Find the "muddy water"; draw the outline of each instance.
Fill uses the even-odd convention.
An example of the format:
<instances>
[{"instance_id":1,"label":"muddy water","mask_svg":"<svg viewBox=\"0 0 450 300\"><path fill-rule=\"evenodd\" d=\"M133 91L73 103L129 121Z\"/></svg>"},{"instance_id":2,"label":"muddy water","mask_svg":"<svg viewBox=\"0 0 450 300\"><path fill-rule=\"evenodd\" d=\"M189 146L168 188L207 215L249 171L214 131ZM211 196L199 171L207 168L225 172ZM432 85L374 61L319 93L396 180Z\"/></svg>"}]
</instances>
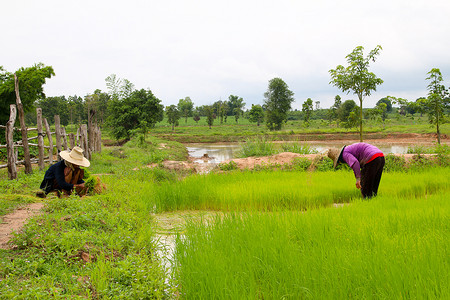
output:
<instances>
[{"instance_id":1,"label":"muddy water","mask_svg":"<svg viewBox=\"0 0 450 300\"><path fill-rule=\"evenodd\" d=\"M198 159L193 162L200 163L205 163L205 160L201 159L206 153L210 158L209 163L216 164L220 163L226 160L232 159L237 157L237 154L241 147L238 143L231 143L227 144L185 144L190 156Z\"/></svg>"},{"instance_id":2,"label":"muddy water","mask_svg":"<svg viewBox=\"0 0 450 300\"><path fill-rule=\"evenodd\" d=\"M207 163L214 165L230 159L236 158L239 151L240 151L241 147L238 143L229 143L227 144L186 144L186 147L191 157L197 158L194 162L202 164ZM386 154L393 153L402 154L406 154L409 146L403 145L397 145L393 144L387 145L380 144L382 145L377 145L381 151ZM322 152L331 147L336 147L340 148L344 145L342 143L316 144L312 143L307 145L309 145L318 152ZM210 157L210 161L201 158L206 154Z\"/></svg>"}]
</instances>

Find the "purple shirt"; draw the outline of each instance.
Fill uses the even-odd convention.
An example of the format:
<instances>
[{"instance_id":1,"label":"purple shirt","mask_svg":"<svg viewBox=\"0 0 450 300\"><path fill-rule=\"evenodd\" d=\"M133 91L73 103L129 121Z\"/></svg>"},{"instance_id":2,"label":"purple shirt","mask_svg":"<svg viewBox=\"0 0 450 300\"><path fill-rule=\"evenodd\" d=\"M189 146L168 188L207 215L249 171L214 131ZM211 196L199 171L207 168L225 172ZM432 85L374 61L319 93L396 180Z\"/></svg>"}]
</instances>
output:
<instances>
[{"instance_id":1,"label":"purple shirt","mask_svg":"<svg viewBox=\"0 0 450 300\"><path fill-rule=\"evenodd\" d=\"M342 155L343 160L353 169L355 176L357 180L361 178L361 167L369 161L373 155L383 152L375 146L365 143L355 143L344 148Z\"/></svg>"}]
</instances>

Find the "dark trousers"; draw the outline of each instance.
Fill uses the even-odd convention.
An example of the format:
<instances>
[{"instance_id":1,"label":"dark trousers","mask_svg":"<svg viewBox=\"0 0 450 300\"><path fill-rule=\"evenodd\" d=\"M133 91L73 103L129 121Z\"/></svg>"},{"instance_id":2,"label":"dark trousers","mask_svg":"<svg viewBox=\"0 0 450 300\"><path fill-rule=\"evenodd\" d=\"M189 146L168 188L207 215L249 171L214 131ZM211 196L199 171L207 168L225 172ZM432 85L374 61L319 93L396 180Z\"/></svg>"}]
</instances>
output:
<instances>
[{"instance_id":1,"label":"dark trousers","mask_svg":"<svg viewBox=\"0 0 450 300\"><path fill-rule=\"evenodd\" d=\"M361 168L361 191L363 198L369 198L373 197L377 195L378 189L382 174L385 163L385 157L378 157L366 164Z\"/></svg>"}]
</instances>

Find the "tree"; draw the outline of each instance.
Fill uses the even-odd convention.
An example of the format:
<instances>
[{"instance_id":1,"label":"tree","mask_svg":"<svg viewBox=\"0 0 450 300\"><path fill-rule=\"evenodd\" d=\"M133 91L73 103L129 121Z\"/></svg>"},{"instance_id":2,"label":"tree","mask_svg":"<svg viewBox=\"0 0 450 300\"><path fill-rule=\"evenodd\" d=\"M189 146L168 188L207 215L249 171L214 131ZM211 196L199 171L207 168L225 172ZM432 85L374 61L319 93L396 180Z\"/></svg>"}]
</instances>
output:
<instances>
[{"instance_id":1,"label":"tree","mask_svg":"<svg viewBox=\"0 0 450 300\"><path fill-rule=\"evenodd\" d=\"M80 97L76 95L72 96L68 96L68 101L69 115L70 123L73 124L77 123L80 124L84 122L87 122L87 112L84 108L85 104L84 100Z\"/></svg>"},{"instance_id":2,"label":"tree","mask_svg":"<svg viewBox=\"0 0 450 300\"><path fill-rule=\"evenodd\" d=\"M171 105L166 107L166 112L168 119L168 123L172 125L172 130L174 130L174 126L178 126L179 122L178 121L180 118L180 114L178 109L176 105Z\"/></svg>"},{"instance_id":3,"label":"tree","mask_svg":"<svg viewBox=\"0 0 450 300\"><path fill-rule=\"evenodd\" d=\"M187 123L187 120L189 116L192 116L194 105L190 97L185 97L184 99L180 99L178 103L178 110L185 118L185 123Z\"/></svg>"},{"instance_id":4,"label":"tree","mask_svg":"<svg viewBox=\"0 0 450 300\"><path fill-rule=\"evenodd\" d=\"M431 81L427 87L428 91L429 91L428 96L426 103L430 123L436 125L436 129L438 144L440 144L440 125L444 120L444 114L445 110L449 105L448 91L446 90L444 85L442 85L443 78L441 73L439 69L433 67L427 74L429 75L426 79Z\"/></svg>"},{"instance_id":5,"label":"tree","mask_svg":"<svg viewBox=\"0 0 450 300\"><path fill-rule=\"evenodd\" d=\"M252 106L249 112L249 121L253 123L257 123L257 126L260 126L260 124L264 119L264 111L261 105L253 105L252 103Z\"/></svg>"},{"instance_id":6,"label":"tree","mask_svg":"<svg viewBox=\"0 0 450 300\"><path fill-rule=\"evenodd\" d=\"M388 113L392 112L392 103L390 99L388 98L390 97L385 97L383 98L378 101L377 100L376 106L379 106L380 103L385 103L386 105L386 112Z\"/></svg>"},{"instance_id":7,"label":"tree","mask_svg":"<svg viewBox=\"0 0 450 300\"><path fill-rule=\"evenodd\" d=\"M336 95L334 104L331 106L327 113L327 116L330 124L332 120L336 120L338 117L337 112L339 109L341 105L341 97L338 95Z\"/></svg>"},{"instance_id":8,"label":"tree","mask_svg":"<svg viewBox=\"0 0 450 300\"><path fill-rule=\"evenodd\" d=\"M308 98L302 105L302 111L304 114L304 123L308 125L309 125L310 117L311 119L311 114L313 110L313 103L312 99Z\"/></svg>"},{"instance_id":9,"label":"tree","mask_svg":"<svg viewBox=\"0 0 450 300\"><path fill-rule=\"evenodd\" d=\"M352 100L346 100L340 107L337 113L338 117L340 122L344 123L348 123L349 117L350 117L350 113L355 110L355 107L357 107L356 103ZM349 127L354 127L352 126L351 126Z\"/></svg>"},{"instance_id":10,"label":"tree","mask_svg":"<svg viewBox=\"0 0 450 300\"><path fill-rule=\"evenodd\" d=\"M385 127L385 121L387 117L387 112L386 114L387 109L387 105L386 102L382 102L378 101L376 107L370 110L370 114L373 119L376 120L380 119L383 125L383 130Z\"/></svg>"},{"instance_id":11,"label":"tree","mask_svg":"<svg viewBox=\"0 0 450 300\"><path fill-rule=\"evenodd\" d=\"M31 67L25 68L21 68L15 72L16 75L19 81L19 89L21 101L25 112L31 111L34 107L35 101L45 98L43 87L47 78L50 78L55 75L53 68L50 66L46 66L42 63L38 63ZM1 65L0 67L0 124L5 124L9 119L9 106L16 103L15 86L14 73L7 72Z\"/></svg>"},{"instance_id":12,"label":"tree","mask_svg":"<svg viewBox=\"0 0 450 300\"><path fill-rule=\"evenodd\" d=\"M215 118L216 118L216 116L214 112L214 109L212 105L208 106L205 106L205 112L207 120L207 123L209 127L210 130L212 126Z\"/></svg>"},{"instance_id":13,"label":"tree","mask_svg":"<svg viewBox=\"0 0 450 300\"><path fill-rule=\"evenodd\" d=\"M383 84L383 80L379 78L373 73L368 71L370 61L375 61L377 56L382 48L378 45L365 57L363 57L363 52L364 48L361 46L356 47L352 52L346 56L349 66L345 67L339 64L335 69L330 70L331 79L330 83L348 94L351 91L358 96L360 107L359 117L360 129L360 141L363 142L363 125L362 121L363 117L362 110L363 97L370 96L372 91L376 91L377 85Z\"/></svg>"},{"instance_id":14,"label":"tree","mask_svg":"<svg viewBox=\"0 0 450 300\"><path fill-rule=\"evenodd\" d=\"M47 97L43 99L37 101L36 103L38 107L42 108L42 113L43 117L47 119L50 124L54 123L54 116L59 114L60 118L61 125L67 126L70 120L70 116L69 103L65 96L59 96L57 97Z\"/></svg>"},{"instance_id":15,"label":"tree","mask_svg":"<svg viewBox=\"0 0 450 300\"><path fill-rule=\"evenodd\" d=\"M106 93L100 91L102 90L96 89L93 94L92 94L85 96L85 103L86 115L89 114L89 110L93 110L97 113L96 114L97 121L101 124L106 120L108 116L108 112L107 109L110 98L110 96Z\"/></svg>"},{"instance_id":16,"label":"tree","mask_svg":"<svg viewBox=\"0 0 450 300\"><path fill-rule=\"evenodd\" d=\"M280 130L283 122L287 121L287 113L291 108L291 104L294 100L293 95L295 94L289 90L288 85L280 78L272 78L269 82L268 90L264 94L265 99L264 104L266 111L266 123L267 127L271 130Z\"/></svg>"},{"instance_id":17,"label":"tree","mask_svg":"<svg viewBox=\"0 0 450 300\"><path fill-rule=\"evenodd\" d=\"M130 139L134 132L138 129L146 130L148 127L152 128L158 122L162 121L164 110L160 100L154 96L150 90L133 90L130 95L123 98L112 97L109 108L109 114L108 123L112 129L111 128L113 136L117 139L123 138Z\"/></svg>"},{"instance_id":18,"label":"tree","mask_svg":"<svg viewBox=\"0 0 450 300\"><path fill-rule=\"evenodd\" d=\"M243 98L240 97L235 95L231 95L229 96L228 107L230 113L235 116L236 123L237 123L240 115L242 115L244 106L245 106L245 102L243 102Z\"/></svg>"}]
</instances>

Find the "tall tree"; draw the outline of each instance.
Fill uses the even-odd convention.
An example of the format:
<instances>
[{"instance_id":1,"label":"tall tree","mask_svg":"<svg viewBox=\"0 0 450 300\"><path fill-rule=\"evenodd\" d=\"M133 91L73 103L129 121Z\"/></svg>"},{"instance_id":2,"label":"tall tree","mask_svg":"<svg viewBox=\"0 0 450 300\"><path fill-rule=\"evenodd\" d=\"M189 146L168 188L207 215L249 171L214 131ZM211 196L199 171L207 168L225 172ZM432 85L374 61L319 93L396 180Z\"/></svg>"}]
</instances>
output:
<instances>
[{"instance_id":1,"label":"tall tree","mask_svg":"<svg viewBox=\"0 0 450 300\"><path fill-rule=\"evenodd\" d=\"M183 115L185 119L185 123L187 123L187 120L189 116L192 116L194 105L194 104L190 98L191 97L185 97L184 99L180 99L178 103L178 111Z\"/></svg>"},{"instance_id":2,"label":"tall tree","mask_svg":"<svg viewBox=\"0 0 450 300\"><path fill-rule=\"evenodd\" d=\"M351 91L358 96L360 107L359 115L360 131L360 141L363 142L363 125L362 121L363 117L362 111L363 97L370 96L372 91L376 91L377 85L383 84L383 80L379 78L373 73L368 71L370 61L374 62L382 49L380 45L377 45L365 58L363 54L364 47L360 46L356 47L351 53L346 56L347 61L349 65L345 67L339 64L336 68L329 71L331 76L331 84L337 87L344 92L347 92L347 94Z\"/></svg>"},{"instance_id":3,"label":"tall tree","mask_svg":"<svg viewBox=\"0 0 450 300\"><path fill-rule=\"evenodd\" d=\"M304 114L304 123L308 125L306 126L309 126L309 122L311 117L311 114L313 110L313 103L312 99L308 98L302 105L302 111Z\"/></svg>"},{"instance_id":4,"label":"tall tree","mask_svg":"<svg viewBox=\"0 0 450 300\"><path fill-rule=\"evenodd\" d=\"M97 121L101 124L107 119L108 115L107 108L109 103L110 97L107 93L102 92L100 89L96 89L93 94L92 94L85 96L86 115L87 114L89 114L89 110L93 109L94 111L95 109Z\"/></svg>"},{"instance_id":5,"label":"tall tree","mask_svg":"<svg viewBox=\"0 0 450 300\"><path fill-rule=\"evenodd\" d=\"M210 130L213 126L214 120L216 117L215 112L214 114L214 109L212 105L208 105L210 106L205 106L205 108L204 108L207 120L207 123L209 127Z\"/></svg>"},{"instance_id":6,"label":"tall tree","mask_svg":"<svg viewBox=\"0 0 450 300\"><path fill-rule=\"evenodd\" d=\"M19 89L21 101L25 112L31 111L34 107L35 101L45 98L43 87L47 78L50 78L55 75L53 68L50 66L46 66L42 63L38 63L31 67L23 68L18 69L15 73L19 81ZM9 106L16 103L14 73L7 72L1 65L0 68L0 124L5 124L9 119Z\"/></svg>"},{"instance_id":7,"label":"tall tree","mask_svg":"<svg viewBox=\"0 0 450 300\"><path fill-rule=\"evenodd\" d=\"M390 97L385 97L376 102L377 107L380 103L385 103L386 105L386 112L390 113L392 110L392 103L390 99L388 98Z\"/></svg>"},{"instance_id":8,"label":"tall tree","mask_svg":"<svg viewBox=\"0 0 450 300\"><path fill-rule=\"evenodd\" d=\"M439 69L433 67L427 74L429 75L426 79L430 81L429 85L427 87L428 91L427 106L429 118L430 123L435 125L439 145L441 141L440 136L440 125L444 120L444 113L446 108L449 104L448 92L445 87L442 83L443 79L442 75Z\"/></svg>"},{"instance_id":9,"label":"tall tree","mask_svg":"<svg viewBox=\"0 0 450 300\"><path fill-rule=\"evenodd\" d=\"M260 126L260 124L264 119L264 111L261 105L253 105L252 103L252 107L249 112L249 121L255 123L257 123L257 126Z\"/></svg>"},{"instance_id":10,"label":"tall tree","mask_svg":"<svg viewBox=\"0 0 450 300\"><path fill-rule=\"evenodd\" d=\"M235 95L230 95L228 99L229 99L228 104L229 112L232 113L230 114L235 116L238 114L242 114L242 111L245 105L245 102L243 102L243 98Z\"/></svg>"},{"instance_id":11,"label":"tall tree","mask_svg":"<svg viewBox=\"0 0 450 300\"><path fill-rule=\"evenodd\" d=\"M172 130L174 130L174 127L179 125L180 114L178 109L176 105L171 105L166 107L166 114L168 118L168 123L172 125Z\"/></svg>"},{"instance_id":12,"label":"tall tree","mask_svg":"<svg viewBox=\"0 0 450 300\"><path fill-rule=\"evenodd\" d=\"M123 138L130 139L133 134L133 132L139 129L142 131L149 127L152 128L158 122L163 120L164 109L160 99L157 99L150 90L133 90L129 96L121 99L113 98L110 103L109 110L109 115L108 122L111 128L113 136L117 139Z\"/></svg>"},{"instance_id":13,"label":"tall tree","mask_svg":"<svg viewBox=\"0 0 450 300\"><path fill-rule=\"evenodd\" d=\"M280 78L274 78L269 81L268 89L264 94L265 99L264 104L266 111L266 123L267 127L271 130L280 130L282 126L283 122L287 121L287 113L291 108L291 104L294 100L293 96L294 94L291 90L290 92L288 85Z\"/></svg>"},{"instance_id":14,"label":"tall tree","mask_svg":"<svg viewBox=\"0 0 450 300\"><path fill-rule=\"evenodd\" d=\"M338 111L338 117L340 122L349 124L348 123L350 115L351 112L354 111L357 106L355 102L352 100L346 100L340 107ZM352 127L354 126L349 126Z\"/></svg>"},{"instance_id":15,"label":"tall tree","mask_svg":"<svg viewBox=\"0 0 450 300\"><path fill-rule=\"evenodd\" d=\"M334 104L331 106L327 113L327 116L330 124L332 121L333 120L338 120L338 115L337 113L342 103L341 98L339 95L336 95Z\"/></svg>"},{"instance_id":16,"label":"tall tree","mask_svg":"<svg viewBox=\"0 0 450 300\"><path fill-rule=\"evenodd\" d=\"M69 125L70 119L70 114L69 103L65 96L60 96L56 97L47 97L36 102L37 106L42 108L42 113L43 117L47 118L47 119L50 124L54 123L54 116L59 114L61 124L65 126Z\"/></svg>"}]
</instances>

